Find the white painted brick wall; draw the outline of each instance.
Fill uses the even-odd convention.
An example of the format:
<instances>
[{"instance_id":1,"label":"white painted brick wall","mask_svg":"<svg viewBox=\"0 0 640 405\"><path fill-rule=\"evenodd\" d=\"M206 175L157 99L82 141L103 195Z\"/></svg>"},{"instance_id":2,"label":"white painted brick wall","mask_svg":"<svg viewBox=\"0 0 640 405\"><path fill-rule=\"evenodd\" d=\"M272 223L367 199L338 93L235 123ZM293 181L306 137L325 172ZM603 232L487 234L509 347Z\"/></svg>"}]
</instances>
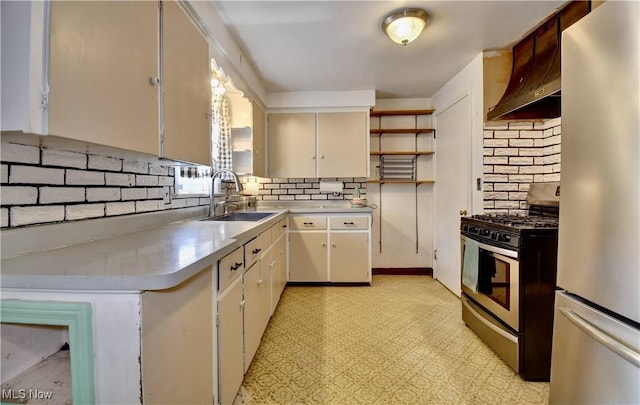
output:
<instances>
[{"instance_id":1,"label":"white painted brick wall","mask_svg":"<svg viewBox=\"0 0 640 405\"><path fill-rule=\"evenodd\" d=\"M37 203L38 195L38 191L37 187L21 186L6 186L2 188L2 192L0 196L0 200L3 205L32 205Z\"/></svg>"},{"instance_id":2,"label":"white painted brick wall","mask_svg":"<svg viewBox=\"0 0 640 405\"><path fill-rule=\"evenodd\" d=\"M106 215L109 216L122 215L135 213L135 201L129 201L127 202L114 202L106 203Z\"/></svg>"},{"instance_id":3,"label":"white painted brick wall","mask_svg":"<svg viewBox=\"0 0 640 405\"><path fill-rule=\"evenodd\" d=\"M121 186L130 187L135 185L135 175L127 173L105 173L105 184L109 186Z\"/></svg>"},{"instance_id":4,"label":"white painted brick wall","mask_svg":"<svg viewBox=\"0 0 640 405\"><path fill-rule=\"evenodd\" d=\"M2 147L0 149L0 159L3 162L15 162L36 164L40 162L40 148L32 146L22 145L10 143L2 143Z\"/></svg>"},{"instance_id":5,"label":"white painted brick wall","mask_svg":"<svg viewBox=\"0 0 640 405\"><path fill-rule=\"evenodd\" d=\"M128 172L142 174L148 174L149 172L149 164L144 162L130 161L126 161L126 159L123 163L123 170L124 172Z\"/></svg>"},{"instance_id":6,"label":"white painted brick wall","mask_svg":"<svg viewBox=\"0 0 640 405\"><path fill-rule=\"evenodd\" d=\"M10 170L9 183L16 184L57 184L61 185L64 184L64 177L65 171L64 169L50 168L46 168L30 166L12 165Z\"/></svg>"},{"instance_id":7,"label":"white painted brick wall","mask_svg":"<svg viewBox=\"0 0 640 405\"><path fill-rule=\"evenodd\" d=\"M17 227L27 225L139 213L208 205L210 199L203 197L174 197L169 205L163 202L163 187L174 191L174 169L156 164L118 159L111 157L29 147L24 149L19 145L5 151L5 155L20 163L14 165L12 161L2 162L2 192L7 187L27 187L33 183L37 192L36 206L26 206L3 204L3 227ZM360 188L362 195L366 197L366 178L328 179L345 183L344 194L336 197L319 191L319 178L282 178L277 179L260 179L258 199L267 200L338 200L351 198L356 185ZM7 188L12 193L8 202L33 202L32 196L25 200L24 195ZM48 164L55 167L41 167L40 162L41 152ZM506 165L508 161L494 163ZM24 151L29 156L21 156Z\"/></svg>"},{"instance_id":8,"label":"white painted brick wall","mask_svg":"<svg viewBox=\"0 0 640 405\"><path fill-rule=\"evenodd\" d=\"M485 123L483 168L484 172L484 204L485 212L492 213L498 213L525 214L528 207L526 203L526 193L531 182L560 181L561 119L553 119L546 122L527 122Z\"/></svg>"},{"instance_id":9,"label":"white painted brick wall","mask_svg":"<svg viewBox=\"0 0 640 405\"><path fill-rule=\"evenodd\" d=\"M130 188L128 189L122 189L121 192L121 196L122 200L143 200L147 198L146 188Z\"/></svg>"},{"instance_id":10,"label":"white painted brick wall","mask_svg":"<svg viewBox=\"0 0 640 405\"><path fill-rule=\"evenodd\" d=\"M10 215L11 227L34 224L56 222L63 221L65 218L65 207L62 205L52 205L50 206L41 206L19 207L11 208Z\"/></svg>"},{"instance_id":11,"label":"white painted brick wall","mask_svg":"<svg viewBox=\"0 0 640 405\"><path fill-rule=\"evenodd\" d=\"M161 208L159 201L155 200L149 200L147 201L137 201L135 202L136 212L138 213L142 212L157 211L164 208L164 204L163 203Z\"/></svg>"},{"instance_id":12,"label":"white painted brick wall","mask_svg":"<svg viewBox=\"0 0 640 405\"><path fill-rule=\"evenodd\" d=\"M116 201L121 199L121 192L120 188L111 187L107 188L87 188L86 193L86 198L88 202L105 201Z\"/></svg>"},{"instance_id":13,"label":"white painted brick wall","mask_svg":"<svg viewBox=\"0 0 640 405\"><path fill-rule=\"evenodd\" d=\"M82 187L50 187L40 187L39 191L40 193L39 200L40 204L46 204L70 202L81 202L85 201L85 189Z\"/></svg>"},{"instance_id":14,"label":"white painted brick wall","mask_svg":"<svg viewBox=\"0 0 640 405\"><path fill-rule=\"evenodd\" d=\"M157 186L158 184L158 176L146 175L136 175L136 185L139 186Z\"/></svg>"},{"instance_id":15,"label":"white painted brick wall","mask_svg":"<svg viewBox=\"0 0 640 405\"><path fill-rule=\"evenodd\" d=\"M93 218L103 217L105 214L105 204L101 203L97 204L92 204L70 205L66 206L66 211L65 220L73 220Z\"/></svg>"},{"instance_id":16,"label":"white painted brick wall","mask_svg":"<svg viewBox=\"0 0 640 405\"><path fill-rule=\"evenodd\" d=\"M102 172L98 172L66 169L66 185L105 185L105 174Z\"/></svg>"},{"instance_id":17,"label":"white painted brick wall","mask_svg":"<svg viewBox=\"0 0 640 405\"><path fill-rule=\"evenodd\" d=\"M0 226L4 228L9 226L9 209L7 208L0 208Z\"/></svg>"},{"instance_id":18,"label":"white painted brick wall","mask_svg":"<svg viewBox=\"0 0 640 405\"><path fill-rule=\"evenodd\" d=\"M86 154L50 149L42 149L42 164L46 166L53 166L68 167L80 169L87 169L87 156Z\"/></svg>"},{"instance_id":19,"label":"white painted brick wall","mask_svg":"<svg viewBox=\"0 0 640 405\"><path fill-rule=\"evenodd\" d=\"M88 168L91 169L101 170L108 171L115 171L117 172L122 170L123 164L121 159L109 157L94 155L88 155Z\"/></svg>"},{"instance_id":20,"label":"white painted brick wall","mask_svg":"<svg viewBox=\"0 0 640 405\"><path fill-rule=\"evenodd\" d=\"M1 227L8 228L67 221L157 211L175 208L170 204L163 204L163 187L173 192L174 180L174 169L157 163L119 159L114 157L80 153L63 150L1 142L2 161L0 172L0 197ZM210 199L203 197L174 199L176 208L208 205ZM143 187L136 187L137 180Z\"/></svg>"}]
</instances>

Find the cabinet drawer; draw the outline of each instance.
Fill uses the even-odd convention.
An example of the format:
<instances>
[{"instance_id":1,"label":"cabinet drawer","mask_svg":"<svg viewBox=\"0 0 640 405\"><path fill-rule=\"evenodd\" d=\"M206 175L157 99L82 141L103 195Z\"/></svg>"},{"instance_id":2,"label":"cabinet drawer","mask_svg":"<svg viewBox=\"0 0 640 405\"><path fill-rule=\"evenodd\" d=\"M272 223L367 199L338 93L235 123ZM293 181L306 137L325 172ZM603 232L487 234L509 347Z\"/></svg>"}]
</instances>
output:
<instances>
[{"instance_id":1,"label":"cabinet drawer","mask_svg":"<svg viewBox=\"0 0 640 405\"><path fill-rule=\"evenodd\" d=\"M290 219L290 226L292 230L325 230L327 227L327 218L323 216L291 216Z\"/></svg>"},{"instance_id":2,"label":"cabinet drawer","mask_svg":"<svg viewBox=\"0 0 640 405\"><path fill-rule=\"evenodd\" d=\"M256 262L260 256L264 253L271 243L271 230L269 229L258 236L244 245L244 252L246 261L245 266L246 268L250 268L252 264Z\"/></svg>"},{"instance_id":3,"label":"cabinet drawer","mask_svg":"<svg viewBox=\"0 0 640 405\"><path fill-rule=\"evenodd\" d=\"M329 217L331 231L332 230L367 230L369 225L370 217L360 217L362 216L354 217L343 217Z\"/></svg>"},{"instance_id":4,"label":"cabinet drawer","mask_svg":"<svg viewBox=\"0 0 640 405\"><path fill-rule=\"evenodd\" d=\"M242 275L244 271L243 248L241 247L234 250L234 251L218 261L218 290L223 291L237 278Z\"/></svg>"},{"instance_id":5,"label":"cabinet drawer","mask_svg":"<svg viewBox=\"0 0 640 405\"><path fill-rule=\"evenodd\" d=\"M285 218L280 221L275 225L271 228L271 231L272 243L276 241L282 234L286 233L287 227L287 219Z\"/></svg>"}]
</instances>

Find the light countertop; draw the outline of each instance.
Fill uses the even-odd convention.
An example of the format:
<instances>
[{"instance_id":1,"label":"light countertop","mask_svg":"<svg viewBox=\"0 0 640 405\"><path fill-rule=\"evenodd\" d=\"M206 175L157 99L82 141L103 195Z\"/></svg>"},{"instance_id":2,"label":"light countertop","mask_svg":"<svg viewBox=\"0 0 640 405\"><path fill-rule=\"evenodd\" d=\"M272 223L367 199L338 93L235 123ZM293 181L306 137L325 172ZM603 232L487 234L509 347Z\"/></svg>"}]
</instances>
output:
<instances>
[{"instance_id":1,"label":"light countertop","mask_svg":"<svg viewBox=\"0 0 640 405\"><path fill-rule=\"evenodd\" d=\"M3 289L99 290L133 291L158 290L174 287L206 268L215 264L221 258L282 219L289 213L371 213L371 208L350 208L349 204L261 204L259 211L275 212L272 216L256 222L199 221L195 217L159 225L137 231L79 242L53 248L35 250L8 256L4 250L1 263L0 284ZM87 226L88 220L79 226Z\"/></svg>"}]
</instances>

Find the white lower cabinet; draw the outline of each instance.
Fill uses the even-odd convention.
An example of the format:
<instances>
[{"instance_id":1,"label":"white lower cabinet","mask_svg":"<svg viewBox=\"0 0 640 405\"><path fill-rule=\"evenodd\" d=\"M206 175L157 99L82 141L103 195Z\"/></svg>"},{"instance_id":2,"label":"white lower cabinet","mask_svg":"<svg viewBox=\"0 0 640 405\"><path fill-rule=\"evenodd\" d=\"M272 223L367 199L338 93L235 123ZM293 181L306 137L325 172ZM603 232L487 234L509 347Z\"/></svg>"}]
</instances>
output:
<instances>
[{"instance_id":1,"label":"white lower cabinet","mask_svg":"<svg viewBox=\"0 0 640 405\"><path fill-rule=\"evenodd\" d=\"M371 269L369 257L369 236L368 232L341 232L330 232L330 247L329 252L330 258L329 281L337 283L348 282L370 282Z\"/></svg>"},{"instance_id":2,"label":"white lower cabinet","mask_svg":"<svg viewBox=\"0 0 640 405\"><path fill-rule=\"evenodd\" d=\"M264 259L257 262L245 273L243 277L245 304L244 309L244 348L245 346L244 369L245 374L248 369L259 346L263 334L270 318L270 290L269 279L270 281L269 266L270 250L265 254Z\"/></svg>"},{"instance_id":3,"label":"white lower cabinet","mask_svg":"<svg viewBox=\"0 0 640 405\"><path fill-rule=\"evenodd\" d=\"M222 274L228 272L232 273L239 272L238 276L229 283L227 288L219 291L218 300L217 322L218 334L218 400L220 404L232 404L244 377L244 369L243 365L244 353L243 336L244 332L243 317L244 298L243 297L241 272L244 267L233 270L230 269L235 266L236 258L229 256L238 255L237 250L218 262L218 273L222 280ZM240 248L240 256L242 256L242 248ZM229 262L234 264L228 266ZM232 260L224 260L228 258Z\"/></svg>"},{"instance_id":4,"label":"white lower cabinet","mask_svg":"<svg viewBox=\"0 0 640 405\"><path fill-rule=\"evenodd\" d=\"M218 263L217 335L218 339L218 404L231 405L235 399L244 377L258 348L274 308L286 283L286 240L285 235L287 220L284 219L223 258Z\"/></svg>"},{"instance_id":5,"label":"white lower cabinet","mask_svg":"<svg viewBox=\"0 0 640 405\"><path fill-rule=\"evenodd\" d=\"M309 215L292 215L290 219L291 228L289 235L289 281L296 282L325 282L340 283L344 282L365 283L371 283L371 258L370 231L371 215L367 214L319 216Z\"/></svg>"},{"instance_id":6,"label":"white lower cabinet","mask_svg":"<svg viewBox=\"0 0 640 405\"><path fill-rule=\"evenodd\" d=\"M271 270L271 295L270 310L272 316L273 314L287 283L287 266L286 262L287 256L287 242L286 235L283 231L275 242L271 251L272 255L272 260L270 268Z\"/></svg>"}]
</instances>

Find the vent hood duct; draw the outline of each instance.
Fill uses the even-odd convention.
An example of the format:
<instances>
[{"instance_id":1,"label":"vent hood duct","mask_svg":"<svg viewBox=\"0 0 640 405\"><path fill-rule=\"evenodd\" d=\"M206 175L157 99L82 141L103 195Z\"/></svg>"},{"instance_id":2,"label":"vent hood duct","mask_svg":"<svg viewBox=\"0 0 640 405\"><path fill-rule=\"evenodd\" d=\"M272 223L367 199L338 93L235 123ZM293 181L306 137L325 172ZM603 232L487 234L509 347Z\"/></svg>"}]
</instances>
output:
<instances>
[{"instance_id":1,"label":"vent hood duct","mask_svg":"<svg viewBox=\"0 0 640 405\"><path fill-rule=\"evenodd\" d=\"M572 1L560 11L548 19L532 32L513 47L513 57L511 77L504 94L499 102L487 114L487 120L545 119L559 117L561 110L561 35L562 31L577 21L589 12L591 7L590 1Z\"/></svg>"}]
</instances>

